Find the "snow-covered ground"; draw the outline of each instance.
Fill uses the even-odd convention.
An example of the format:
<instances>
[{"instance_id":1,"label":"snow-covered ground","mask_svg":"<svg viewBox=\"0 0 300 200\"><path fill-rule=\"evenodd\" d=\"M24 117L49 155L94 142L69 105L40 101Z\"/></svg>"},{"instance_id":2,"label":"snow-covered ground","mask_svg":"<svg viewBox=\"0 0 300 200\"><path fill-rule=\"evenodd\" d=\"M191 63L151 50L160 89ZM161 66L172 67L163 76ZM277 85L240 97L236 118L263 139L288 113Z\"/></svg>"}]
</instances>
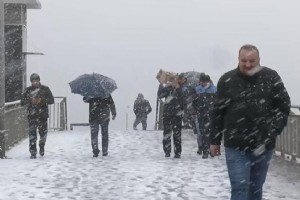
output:
<instances>
[{"instance_id":1,"label":"snow-covered ground","mask_svg":"<svg viewBox=\"0 0 300 200\"><path fill-rule=\"evenodd\" d=\"M183 151L181 159L165 158L162 148L162 131L110 131L109 156L93 158L90 145L90 136L88 127L68 132L53 132L49 133L46 149L45 157L39 157L35 160L29 159L28 140L22 142L6 153L13 159L0 160L0 200L29 200L33 199L44 200L54 199L67 200L114 200L126 199L130 200L139 199L155 200L160 199L172 200L177 199L202 199L207 200L211 199L226 200L230 199L230 188L224 156L204 160L196 154L196 145L195 136L189 132L183 132ZM269 200L283 199L288 200L295 200L300 198L300 165L285 161L275 157L272 162L265 186L264 199Z\"/></svg>"}]
</instances>

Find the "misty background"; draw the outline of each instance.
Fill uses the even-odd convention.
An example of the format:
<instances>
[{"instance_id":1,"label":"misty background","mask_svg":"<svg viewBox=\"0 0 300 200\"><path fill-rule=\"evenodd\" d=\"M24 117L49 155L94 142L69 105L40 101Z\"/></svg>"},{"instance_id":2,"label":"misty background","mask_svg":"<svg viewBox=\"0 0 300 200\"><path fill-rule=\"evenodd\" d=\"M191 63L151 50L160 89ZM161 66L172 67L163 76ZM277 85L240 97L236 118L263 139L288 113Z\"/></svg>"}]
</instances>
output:
<instances>
[{"instance_id":1,"label":"misty background","mask_svg":"<svg viewBox=\"0 0 300 200\"><path fill-rule=\"evenodd\" d=\"M249 1L241 0L94 0L41 0L42 10L28 10L28 51L43 52L45 56L27 56L27 69L28 75L34 72L39 73L41 77L41 83L49 86L55 96L66 96L68 105L68 123L88 122L88 104L83 103L81 95L72 94L68 83L82 74L96 72L112 78L117 82L118 89L112 93L117 109L117 119L110 122L110 129L124 130L126 126L126 112L129 116L128 128L132 130L132 124L135 117L132 109L134 101L140 92L149 100L153 110L148 117L148 129L153 129L155 121L156 94L158 86L158 82L155 77L159 69L180 73L193 70L209 74L215 84L223 73L237 67L238 51L241 46L247 43L255 44L260 49L261 64L274 69L279 73L291 97L292 104L300 106L300 95L297 88L300 70L297 66L300 62L299 50L300 38L300 2L295 0L286 1L278 0L255 0Z\"/></svg>"}]
</instances>

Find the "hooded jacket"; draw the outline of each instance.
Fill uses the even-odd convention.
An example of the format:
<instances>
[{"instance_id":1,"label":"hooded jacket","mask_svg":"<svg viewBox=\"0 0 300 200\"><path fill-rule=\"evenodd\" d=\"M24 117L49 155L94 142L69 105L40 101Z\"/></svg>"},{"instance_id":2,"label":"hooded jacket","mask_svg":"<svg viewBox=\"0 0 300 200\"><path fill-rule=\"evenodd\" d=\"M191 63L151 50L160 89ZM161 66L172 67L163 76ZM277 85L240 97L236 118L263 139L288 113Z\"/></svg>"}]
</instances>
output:
<instances>
[{"instance_id":1,"label":"hooded jacket","mask_svg":"<svg viewBox=\"0 0 300 200\"><path fill-rule=\"evenodd\" d=\"M142 97L139 97L135 100L134 105L134 106L133 110L136 116L139 117L147 117L147 116L152 110L151 106L148 100L147 100Z\"/></svg>"}]
</instances>

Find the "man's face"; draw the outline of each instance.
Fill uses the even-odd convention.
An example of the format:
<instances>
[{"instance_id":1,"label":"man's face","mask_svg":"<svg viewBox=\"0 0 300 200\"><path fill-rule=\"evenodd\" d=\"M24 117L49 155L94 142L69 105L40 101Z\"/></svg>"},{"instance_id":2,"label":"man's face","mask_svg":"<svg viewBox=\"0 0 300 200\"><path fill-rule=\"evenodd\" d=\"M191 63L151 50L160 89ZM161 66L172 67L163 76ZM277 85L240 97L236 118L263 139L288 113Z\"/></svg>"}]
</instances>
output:
<instances>
[{"instance_id":1,"label":"man's face","mask_svg":"<svg viewBox=\"0 0 300 200\"><path fill-rule=\"evenodd\" d=\"M187 80L183 77L181 77L178 79L178 83L181 85L185 83L186 81Z\"/></svg>"},{"instance_id":2,"label":"man's face","mask_svg":"<svg viewBox=\"0 0 300 200\"><path fill-rule=\"evenodd\" d=\"M40 81L38 80L32 80L31 83L34 88L36 88L40 86Z\"/></svg>"},{"instance_id":3,"label":"man's face","mask_svg":"<svg viewBox=\"0 0 300 200\"><path fill-rule=\"evenodd\" d=\"M200 85L203 87L206 87L208 84L208 82L200 81Z\"/></svg>"},{"instance_id":4,"label":"man's face","mask_svg":"<svg viewBox=\"0 0 300 200\"><path fill-rule=\"evenodd\" d=\"M241 50L240 54L239 55L239 69L242 74L247 74L247 72L255 67L260 65L260 59L258 53L254 50Z\"/></svg>"},{"instance_id":5,"label":"man's face","mask_svg":"<svg viewBox=\"0 0 300 200\"><path fill-rule=\"evenodd\" d=\"M175 78L171 80L170 80L172 87L176 88L176 86L177 88L179 84L178 79L179 78Z\"/></svg>"}]
</instances>

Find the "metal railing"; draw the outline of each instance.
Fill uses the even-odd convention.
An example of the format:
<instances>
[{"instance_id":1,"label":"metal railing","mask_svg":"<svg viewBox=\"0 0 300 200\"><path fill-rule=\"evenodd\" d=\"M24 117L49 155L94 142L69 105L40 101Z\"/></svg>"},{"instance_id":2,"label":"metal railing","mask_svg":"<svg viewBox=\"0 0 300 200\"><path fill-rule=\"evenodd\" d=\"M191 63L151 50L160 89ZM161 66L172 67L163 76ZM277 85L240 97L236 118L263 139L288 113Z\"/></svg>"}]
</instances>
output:
<instances>
[{"instance_id":1,"label":"metal railing","mask_svg":"<svg viewBox=\"0 0 300 200\"><path fill-rule=\"evenodd\" d=\"M164 103L161 99L157 98L156 107L156 112L155 116L156 114L155 123L155 130L163 130L163 116L162 118L163 110Z\"/></svg>"},{"instance_id":2,"label":"metal railing","mask_svg":"<svg viewBox=\"0 0 300 200\"><path fill-rule=\"evenodd\" d=\"M55 101L55 103L51 105L49 105L49 113L48 126L48 130L57 131L63 131L68 129L67 126L67 104L66 97L54 97Z\"/></svg>"},{"instance_id":3,"label":"metal railing","mask_svg":"<svg viewBox=\"0 0 300 200\"><path fill-rule=\"evenodd\" d=\"M280 152L281 156L285 158L287 155L292 157L290 158L293 160L300 159L300 115L291 114L289 117L287 125L280 136L278 136L276 143L276 151ZM292 106L292 108L295 108L300 110L300 106Z\"/></svg>"},{"instance_id":4,"label":"metal railing","mask_svg":"<svg viewBox=\"0 0 300 200\"><path fill-rule=\"evenodd\" d=\"M73 127L76 126L88 126L91 124L87 123L71 123L70 126L70 130L73 130Z\"/></svg>"}]
</instances>

